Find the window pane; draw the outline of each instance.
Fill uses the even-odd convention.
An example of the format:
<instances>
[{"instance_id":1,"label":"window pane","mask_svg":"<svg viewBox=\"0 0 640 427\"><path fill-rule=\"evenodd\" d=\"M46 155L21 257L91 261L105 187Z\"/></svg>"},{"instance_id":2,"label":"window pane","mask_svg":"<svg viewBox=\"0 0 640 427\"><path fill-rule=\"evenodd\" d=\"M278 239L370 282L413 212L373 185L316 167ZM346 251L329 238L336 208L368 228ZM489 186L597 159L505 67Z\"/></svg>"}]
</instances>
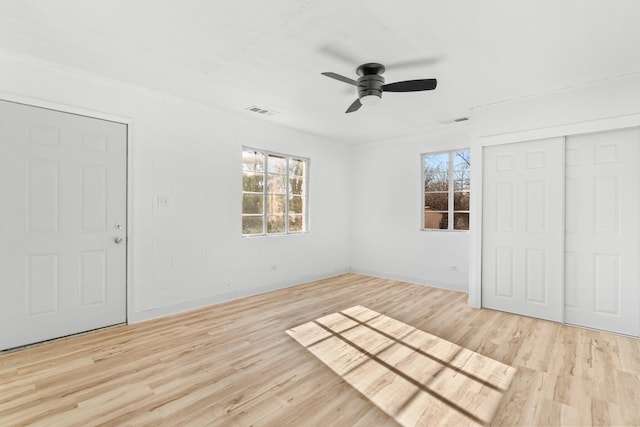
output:
<instances>
[{"instance_id":1,"label":"window pane","mask_svg":"<svg viewBox=\"0 0 640 427\"><path fill-rule=\"evenodd\" d=\"M286 195L267 195L268 210L268 214L284 214L286 209Z\"/></svg>"},{"instance_id":2,"label":"window pane","mask_svg":"<svg viewBox=\"0 0 640 427\"><path fill-rule=\"evenodd\" d=\"M300 177L291 177L290 180L290 190L291 194L300 195L304 195L305 189L305 182L304 178Z\"/></svg>"},{"instance_id":3,"label":"window pane","mask_svg":"<svg viewBox=\"0 0 640 427\"><path fill-rule=\"evenodd\" d=\"M290 213L303 214L304 212L304 198L302 197L294 196L290 198L289 211Z\"/></svg>"},{"instance_id":4,"label":"window pane","mask_svg":"<svg viewBox=\"0 0 640 427\"><path fill-rule=\"evenodd\" d=\"M448 193L425 193L425 207L424 205L425 210L448 211Z\"/></svg>"},{"instance_id":5,"label":"window pane","mask_svg":"<svg viewBox=\"0 0 640 427\"><path fill-rule=\"evenodd\" d=\"M268 161L268 172L273 173L277 173L286 174L287 161L286 157L277 155L269 154Z\"/></svg>"},{"instance_id":6,"label":"window pane","mask_svg":"<svg viewBox=\"0 0 640 427\"><path fill-rule=\"evenodd\" d=\"M243 203L242 212L244 214L263 214L263 194L243 194L242 205Z\"/></svg>"},{"instance_id":7,"label":"window pane","mask_svg":"<svg viewBox=\"0 0 640 427\"><path fill-rule=\"evenodd\" d=\"M466 170L462 171L454 171L454 190L457 191L466 190L466 191L470 190L470 170Z\"/></svg>"},{"instance_id":8,"label":"window pane","mask_svg":"<svg viewBox=\"0 0 640 427\"><path fill-rule=\"evenodd\" d=\"M463 151L458 151L453 153L453 164L454 170L469 169L470 167L470 153L467 149Z\"/></svg>"},{"instance_id":9,"label":"window pane","mask_svg":"<svg viewBox=\"0 0 640 427\"><path fill-rule=\"evenodd\" d=\"M264 171L265 155L261 152L250 150L244 150L242 154L243 158L243 171L253 171L260 172Z\"/></svg>"},{"instance_id":10,"label":"window pane","mask_svg":"<svg viewBox=\"0 0 640 427\"><path fill-rule=\"evenodd\" d=\"M448 191L448 174L445 170L445 172L435 173L425 175L425 191Z\"/></svg>"},{"instance_id":11,"label":"window pane","mask_svg":"<svg viewBox=\"0 0 640 427\"><path fill-rule=\"evenodd\" d=\"M454 190L457 191L469 191L470 189L470 180L468 179L464 179L462 180L458 180L454 181Z\"/></svg>"},{"instance_id":12,"label":"window pane","mask_svg":"<svg viewBox=\"0 0 640 427\"><path fill-rule=\"evenodd\" d=\"M242 234L264 234L263 227L263 216L242 216Z\"/></svg>"},{"instance_id":13,"label":"window pane","mask_svg":"<svg viewBox=\"0 0 640 427\"><path fill-rule=\"evenodd\" d=\"M267 233L285 233L285 216L268 216L267 223Z\"/></svg>"},{"instance_id":14,"label":"window pane","mask_svg":"<svg viewBox=\"0 0 640 427\"><path fill-rule=\"evenodd\" d=\"M454 229L459 230L469 230L469 213L454 213Z\"/></svg>"},{"instance_id":15,"label":"window pane","mask_svg":"<svg viewBox=\"0 0 640 427\"><path fill-rule=\"evenodd\" d=\"M290 167L289 174L292 175L299 176L303 176L305 175L305 171L306 161L299 159L290 158Z\"/></svg>"},{"instance_id":16,"label":"window pane","mask_svg":"<svg viewBox=\"0 0 640 427\"><path fill-rule=\"evenodd\" d=\"M425 191L448 191L449 179L448 169L449 169L449 153L442 153L440 154L428 155L424 157L424 163Z\"/></svg>"},{"instance_id":17,"label":"window pane","mask_svg":"<svg viewBox=\"0 0 640 427\"><path fill-rule=\"evenodd\" d=\"M243 172L243 191L252 192L263 192L264 188L264 174L260 173L259 174L248 172Z\"/></svg>"},{"instance_id":18,"label":"window pane","mask_svg":"<svg viewBox=\"0 0 640 427\"><path fill-rule=\"evenodd\" d=\"M454 211L468 211L469 209L469 204L470 194L467 192L455 192L454 195Z\"/></svg>"},{"instance_id":19,"label":"window pane","mask_svg":"<svg viewBox=\"0 0 640 427\"><path fill-rule=\"evenodd\" d=\"M424 229L448 229L448 214L445 212L438 212L427 210L425 210L424 215Z\"/></svg>"},{"instance_id":20,"label":"window pane","mask_svg":"<svg viewBox=\"0 0 640 427\"><path fill-rule=\"evenodd\" d=\"M426 173L440 172L444 172L446 173L449 167L449 153L441 153L437 154L432 154L424 156L424 165Z\"/></svg>"},{"instance_id":21,"label":"window pane","mask_svg":"<svg viewBox=\"0 0 640 427\"><path fill-rule=\"evenodd\" d=\"M289 232L300 232L305 231L304 222L304 216L302 215L290 215L289 218Z\"/></svg>"},{"instance_id":22,"label":"window pane","mask_svg":"<svg viewBox=\"0 0 640 427\"><path fill-rule=\"evenodd\" d=\"M268 193L286 194L286 175L268 174Z\"/></svg>"}]
</instances>

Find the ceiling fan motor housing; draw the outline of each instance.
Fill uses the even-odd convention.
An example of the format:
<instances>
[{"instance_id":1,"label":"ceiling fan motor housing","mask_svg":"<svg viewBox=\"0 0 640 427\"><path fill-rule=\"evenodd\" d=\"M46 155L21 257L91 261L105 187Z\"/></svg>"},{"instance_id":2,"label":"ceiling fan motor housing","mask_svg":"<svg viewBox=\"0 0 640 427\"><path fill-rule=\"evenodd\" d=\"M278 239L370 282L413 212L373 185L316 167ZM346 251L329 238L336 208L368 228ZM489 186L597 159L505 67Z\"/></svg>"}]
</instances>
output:
<instances>
[{"instance_id":1,"label":"ceiling fan motor housing","mask_svg":"<svg viewBox=\"0 0 640 427\"><path fill-rule=\"evenodd\" d=\"M358 94L359 98L372 95L382 98L383 86L385 84L385 80L381 74L384 73L385 69L383 65L376 63L369 63L361 65L356 69L357 73L360 77L358 79Z\"/></svg>"}]
</instances>

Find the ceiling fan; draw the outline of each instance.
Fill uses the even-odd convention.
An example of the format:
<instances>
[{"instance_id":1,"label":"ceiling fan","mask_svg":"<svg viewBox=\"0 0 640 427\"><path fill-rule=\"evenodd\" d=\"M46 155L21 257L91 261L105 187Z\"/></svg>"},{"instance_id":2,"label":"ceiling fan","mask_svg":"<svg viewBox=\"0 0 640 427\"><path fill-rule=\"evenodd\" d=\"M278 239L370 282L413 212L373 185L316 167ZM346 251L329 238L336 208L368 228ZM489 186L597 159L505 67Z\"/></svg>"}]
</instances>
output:
<instances>
[{"instance_id":1,"label":"ceiling fan","mask_svg":"<svg viewBox=\"0 0 640 427\"><path fill-rule=\"evenodd\" d=\"M385 80L382 76L385 70L384 65L377 63L365 63L357 68L356 72L360 76L357 81L333 72L326 72L320 73L326 76L357 87L358 91L358 98L349 107L345 113L350 113L356 111L363 105L373 105L380 101L383 92L408 92L434 90L438 84L436 78L411 80L397 82L385 84Z\"/></svg>"}]
</instances>

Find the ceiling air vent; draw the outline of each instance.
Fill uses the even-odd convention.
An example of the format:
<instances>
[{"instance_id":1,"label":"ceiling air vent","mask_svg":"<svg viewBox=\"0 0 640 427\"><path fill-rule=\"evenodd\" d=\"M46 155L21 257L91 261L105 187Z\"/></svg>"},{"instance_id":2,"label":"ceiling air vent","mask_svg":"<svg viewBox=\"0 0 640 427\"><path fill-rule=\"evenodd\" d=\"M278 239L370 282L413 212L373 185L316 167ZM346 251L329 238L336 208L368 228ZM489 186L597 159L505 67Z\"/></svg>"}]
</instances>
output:
<instances>
[{"instance_id":1,"label":"ceiling air vent","mask_svg":"<svg viewBox=\"0 0 640 427\"><path fill-rule=\"evenodd\" d=\"M464 122L469 120L469 117L459 117L461 118L449 119L439 121L440 124L446 125L455 123Z\"/></svg>"},{"instance_id":2,"label":"ceiling air vent","mask_svg":"<svg viewBox=\"0 0 640 427\"><path fill-rule=\"evenodd\" d=\"M244 109L248 110L246 111L254 112L254 113L266 116L272 116L279 113L276 111L267 109L254 105L251 106Z\"/></svg>"}]
</instances>

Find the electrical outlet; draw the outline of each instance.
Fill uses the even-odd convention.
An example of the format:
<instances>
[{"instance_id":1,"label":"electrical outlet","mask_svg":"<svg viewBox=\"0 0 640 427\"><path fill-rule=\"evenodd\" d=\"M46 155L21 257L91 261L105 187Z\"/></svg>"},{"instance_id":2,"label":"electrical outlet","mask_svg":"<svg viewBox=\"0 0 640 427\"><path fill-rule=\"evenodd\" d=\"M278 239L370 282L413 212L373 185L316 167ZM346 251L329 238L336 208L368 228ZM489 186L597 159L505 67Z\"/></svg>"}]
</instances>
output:
<instances>
[{"instance_id":1,"label":"electrical outlet","mask_svg":"<svg viewBox=\"0 0 640 427\"><path fill-rule=\"evenodd\" d=\"M450 265L449 268L450 271L459 271L458 266L456 265Z\"/></svg>"},{"instance_id":2,"label":"electrical outlet","mask_svg":"<svg viewBox=\"0 0 640 427\"><path fill-rule=\"evenodd\" d=\"M170 196L166 195L161 195L157 196L157 206L161 208L165 208L170 206Z\"/></svg>"}]
</instances>

